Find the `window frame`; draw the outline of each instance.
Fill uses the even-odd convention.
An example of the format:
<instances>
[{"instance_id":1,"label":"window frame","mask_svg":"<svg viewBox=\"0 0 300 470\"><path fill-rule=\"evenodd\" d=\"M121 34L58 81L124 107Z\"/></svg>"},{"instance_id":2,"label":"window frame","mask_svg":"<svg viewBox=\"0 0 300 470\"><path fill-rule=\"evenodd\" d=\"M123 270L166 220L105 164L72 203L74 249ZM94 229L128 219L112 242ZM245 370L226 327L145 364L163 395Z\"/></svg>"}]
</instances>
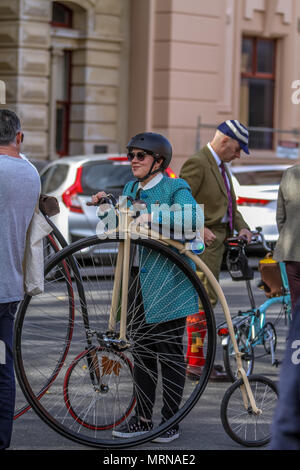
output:
<instances>
[{"instance_id":1,"label":"window frame","mask_svg":"<svg viewBox=\"0 0 300 470\"><path fill-rule=\"evenodd\" d=\"M252 72L241 72L242 78L254 78L267 79L275 81L276 77L276 71L277 39L264 38L251 36L243 36L241 40L247 39L252 41L253 48L252 61ZM265 73L257 71L257 54L258 46L257 48L258 41L271 42L274 44L273 69L273 73Z\"/></svg>"},{"instance_id":2,"label":"window frame","mask_svg":"<svg viewBox=\"0 0 300 470\"><path fill-rule=\"evenodd\" d=\"M55 6L58 6L64 10L67 16L67 22L64 23L56 22L52 20L51 21L51 26L55 27L66 28L70 29L73 28L73 13L72 9L63 4L64 3L54 1L52 5L53 10ZM53 19L53 14L52 17Z\"/></svg>"},{"instance_id":3,"label":"window frame","mask_svg":"<svg viewBox=\"0 0 300 470\"><path fill-rule=\"evenodd\" d=\"M72 50L64 50L64 54L68 54L68 73L67 71L68 78L67 91L67 95L65 100L55 100L56 111L59 104L62 106L65 113L65 118L64 125L62 133L62 148L59 152L56 147L56 154L62 157L68 155L69 151L69 144L70 124L70 120L71 98L71 87L72 79L71 75L72 67ZM56 140L54 145L56 146Z\"/></svg>"},{"instance_id":4,"label":"window frame","mask_svg":"<svg viewBox=\"0 0 300 470\"><path fill-rule=\"evenodd\" d=\"M241 70L240 76L241 82L240 87L242 85L243 80L253 81L258 80L263 80L272 84L273 88L273 107L271 111L270 119L272 123L272 128L274 128L275 110L275 97L276 75L276 70L277 48L278 42L276 38L265 38L257 36L243 35L242 38L242 46L244 40L250 40L252 43L252 57L251 72L246 72ZM257 72L258 56L258 42L273 42L273 56L272 73ZM274 134L271 134L271 140L270 147L267 148L263 147L253 147L257 150L261 149L264 150L274 150ZM252 138L255 133L253 131ZM242 48L241 49L241 55L242 53Z\"/></svg>"}]
</instances>

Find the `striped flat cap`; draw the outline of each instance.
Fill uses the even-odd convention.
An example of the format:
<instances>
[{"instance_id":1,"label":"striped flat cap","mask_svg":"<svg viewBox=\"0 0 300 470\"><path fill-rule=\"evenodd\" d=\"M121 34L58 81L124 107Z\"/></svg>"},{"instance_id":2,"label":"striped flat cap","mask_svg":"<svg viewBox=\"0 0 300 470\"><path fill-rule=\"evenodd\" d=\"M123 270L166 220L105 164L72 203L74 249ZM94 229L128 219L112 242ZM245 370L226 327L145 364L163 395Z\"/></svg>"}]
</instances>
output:
<instances>
[{"instance_id":1,"label":"striped flat cap","mask_svg":"<svg viewBox=\"0 0 300 470\"><path fill-rule=\"evenodd\" d=\"M238 120L228 120L218 125L218 130L229 137L233 138L234 139L239 142L241 148L245 153L250 154L248 147L249 138L249 134L247 128L241 124Z\"/></svg>"}]
</instances>

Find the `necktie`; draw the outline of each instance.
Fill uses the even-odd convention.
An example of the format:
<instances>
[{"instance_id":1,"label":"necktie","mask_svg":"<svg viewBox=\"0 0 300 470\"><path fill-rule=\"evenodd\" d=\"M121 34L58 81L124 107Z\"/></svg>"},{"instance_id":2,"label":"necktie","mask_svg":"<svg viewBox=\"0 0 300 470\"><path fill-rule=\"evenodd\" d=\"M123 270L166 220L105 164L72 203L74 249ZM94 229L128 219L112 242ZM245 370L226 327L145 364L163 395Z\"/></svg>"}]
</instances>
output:
<instances>
[{"instance_id":1,"label":"necktie","mask_svg":"<svg viewBox=\"0 0 300 470\"><path fill-rule=\"evenodd\" d=\"M233 226L233 222L232 205L232 200L230 188L226 174L225 167L223 162L221 162L220 166L222 175L225 185L227 193L228 199L228 218L230 228L232 231Z\"/></svg>"}]
</instances>

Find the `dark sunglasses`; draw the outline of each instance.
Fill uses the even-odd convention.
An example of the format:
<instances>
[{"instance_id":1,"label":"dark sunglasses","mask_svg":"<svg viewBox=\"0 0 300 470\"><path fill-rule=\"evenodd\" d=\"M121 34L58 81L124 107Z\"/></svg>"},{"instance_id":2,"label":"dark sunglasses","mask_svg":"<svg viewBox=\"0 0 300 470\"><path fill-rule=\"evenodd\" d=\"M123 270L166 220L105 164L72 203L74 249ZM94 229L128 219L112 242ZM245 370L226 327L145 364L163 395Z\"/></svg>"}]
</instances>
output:
<instances>
[{"instance_id":1,"label":"dark sunglasses","mask_svg":"<svg viewBox=\"0 0 300 470\"><path fill-rule=\"evenodd\" d=\"M127 158L129 162L132 162L135 157L139 160L137 161L144 161L146 155L149 155L149 153L140 151L136 153L130 152L127 154Z\"/></svg>"}]
</instances>

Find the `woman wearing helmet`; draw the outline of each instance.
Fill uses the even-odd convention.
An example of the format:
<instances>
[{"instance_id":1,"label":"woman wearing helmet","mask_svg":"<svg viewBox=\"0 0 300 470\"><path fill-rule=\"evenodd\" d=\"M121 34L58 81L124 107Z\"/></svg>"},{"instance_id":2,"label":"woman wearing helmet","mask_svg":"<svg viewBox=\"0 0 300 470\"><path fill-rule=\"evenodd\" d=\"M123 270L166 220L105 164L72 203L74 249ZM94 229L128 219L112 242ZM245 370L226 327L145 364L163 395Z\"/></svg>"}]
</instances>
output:
<instances>
[{"instance_id":1,"label":"woman wearing helmet","mask_svg":"<svg viewBox=\"0 0 300 470\"><path fill-rule=\"evenodd\" d=\"M137 155L138 162L145 154L145 159L148 161L149 165L145 166L143 171L138 171L139 167L132 166L134 176L136 176L141 183L148 181L155 175L162 172L163 170L167 169L171 161L172 155L172 148L170 142L163 136L159 134L150 132L144 132L137 135L130 140L127 146L128 152L128 157L130 161L134 161L134 155ZM138 150L142 150L144 152L138 152Z\"/></svg>"},{"instance_id":2,"label":"woman wearing helmet","mask_svg":"<svg viewBox=\"0 0 300 470\"><path fill-rule=\"evenodd\" d=\"M130 418L128 422L113 430L113 436L125 438L139 435L152 429L152 415L155 399L156 384L158 378L157 357L161 364L163 384L172 384L172 389L164 387L163 394L162 421L168 420L178 411L185 382L185 361L182 345L182 339L185 329L186 317L198 311L198 298L192 298L185 293L189 290L188 280L183 278L180 283L182 291L182 306L176 304L172 309L173 296L171 288L162 298L153 302L153 297L159 290L164 281L164 273L170 273L174 267L166 265L166 260L159 260L155 254L139 253L131 270L131 275L135 282L131 283L128 295L128 305L135 305L133 318L132 312L128 312L128 323L131 322L131 329L139 332L139 339L134 342L134 374L136 393L135 415ZM175 233L177 228L182 235L183 222L188 222L193 231L197 231L204 226L203 212L192 196L189 185L183 180L178 178L170 178L164 175L165 169L169 166L172 156L172 148L170 142L162 135L150 132L144 132L137 135L130 140L127 147L133 174L136 179L126 184L123 193L129 200L136 199L143 200L148 209L138 219L163 227L165 221L169 221L169 228ZM179 437L179 429L176 425L154 441L157 442L169 442ZM147 273L155 264L157 276L148 279ZM91 198L94 203L104 196L105 192L100 192ZM173 289L178 289L178 279L174 274ZM161 339L163 335L168 338L172 337L172 342ZM179 367L174 370L174 359Z\"/></svg>"}]
</instances>

